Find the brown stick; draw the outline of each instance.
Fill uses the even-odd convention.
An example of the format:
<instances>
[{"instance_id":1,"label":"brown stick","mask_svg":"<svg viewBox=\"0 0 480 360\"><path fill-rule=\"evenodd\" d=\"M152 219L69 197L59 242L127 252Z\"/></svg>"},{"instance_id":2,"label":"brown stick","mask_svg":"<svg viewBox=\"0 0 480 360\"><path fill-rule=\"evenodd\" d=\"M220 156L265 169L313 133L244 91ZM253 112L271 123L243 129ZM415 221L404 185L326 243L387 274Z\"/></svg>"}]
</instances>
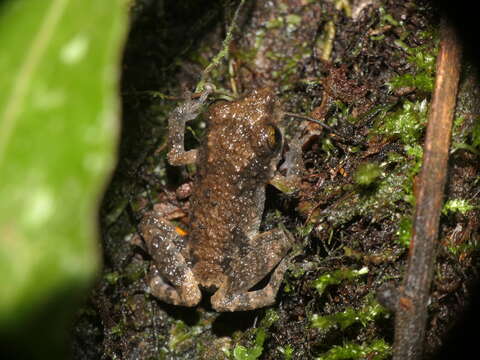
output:
<instances>
[{"instance_id":1,"label":"brown stick","mask_svg":"<svg viewBox=\"0 0 480 360\"><path fill-rule=\"evenodd\" d=\"M453 117L455 108L460 68L461 49L453 28L443 20L441 24L441 36L440 49L436 65L436 75L435 84L427 128L424 150L424 158L420 176L419 188L407 269L402 287L399 291L399 298L395 321L394 360L416 360L422 357L427 317L427 305L434 268L440 216L443 200L443 195L446 178L449 149Z\"/></svg>"}]
</instances>

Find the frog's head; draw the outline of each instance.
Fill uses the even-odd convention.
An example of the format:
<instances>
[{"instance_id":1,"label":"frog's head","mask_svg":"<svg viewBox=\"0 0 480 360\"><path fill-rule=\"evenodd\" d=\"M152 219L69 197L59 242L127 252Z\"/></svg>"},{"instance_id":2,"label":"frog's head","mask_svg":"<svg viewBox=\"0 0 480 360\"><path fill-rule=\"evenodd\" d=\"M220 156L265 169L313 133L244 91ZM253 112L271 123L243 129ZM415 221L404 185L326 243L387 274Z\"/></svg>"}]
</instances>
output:
<instances>
[{"instance_id":1,"label":"frog's head","mask_svg":"<svg viewBox=\"0 0 480 360\"><path fill-rule=\"evenodd\" d=\"M283 143L283 136L279 125L282 114L278 100L271 88L262 88L255 90L243 97L231 102L218 102L210 107L208 118L210 150L214 146L225 150L225 157L230 155L238 162L240 158L246 161L250 159L271 158L280 153Z\"/></svg>"},{"instance_id":2,"label":"frog's head","mask_svg":"<svg viewBox=\"0 0 480 360\"><path fill-rule=\"evenodd\" d=\"M277 155L281 151L283 144L283 134L279 125L282 115L281 108L278 99L271 88L264 88L255 90L243 99L243 106L245 109L245 115L243 120L250 129L250 141L252 146L259 155L262 154L268 157Z\"/></svg>"}]
</instances>

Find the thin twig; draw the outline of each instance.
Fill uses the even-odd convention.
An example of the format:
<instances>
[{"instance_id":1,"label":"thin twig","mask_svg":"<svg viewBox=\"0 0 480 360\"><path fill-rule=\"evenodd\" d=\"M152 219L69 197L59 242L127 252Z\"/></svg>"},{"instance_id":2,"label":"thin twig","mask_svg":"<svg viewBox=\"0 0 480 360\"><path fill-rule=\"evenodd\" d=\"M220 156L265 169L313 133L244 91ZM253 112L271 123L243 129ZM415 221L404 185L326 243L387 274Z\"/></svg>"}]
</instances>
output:
<instances>
[{"instance_id":1,"label":"thin twig","mask_svg":"<svg viewBox=\"0 0 480 360\"><path fill-rule=\"evenodd\" d=\"M218 66L223 59L228 57L230 44L233 39L233 35L235 28L237 25L237 21L242 8L246 0L241 0L235 12L231 23L228 28L226 36L223 41L221 50L219 51L203 71L199 83L197 84L195 92L197 93L202 92L205 85L208 74L217 66Z\"/></svg>"},{"instance_id":2,"label":"thin twig","mask_svg":"<svg viewBox=\"0 0 480 360\"><path fill-rule=\"evenodd\" d=\"M284 112L283 115L286 116L291 117L295 119L305 120L319 125L325 128L326 129L338 139L336 140L343 140L343 142L352 144L356 146L362 146L363 144L353 139L348 139L344 136L340 134L331 127L329 126L325 123L312 117L300 114L293 113L289 112Z\"/></svg>"},{"instance_id":3,"label":"thin twig","mask_svg":"<svg viewBox=\"0 0 480 360\"><path fill-rule=\"evenodd\" d=\"M325 123L321 121L305 115L288 112L286 112L282 113L286 116L308 121L315 123L323 127L329 131L330 132L342 138L343 138L343 136L339 134L331 127Z\"/></svg>"},{"instance_id":4,"label":"thin twig","mask_svg":"<svg viewBox=\"0 0 480 360\"><path fill-rule=\"evenodd\" d=\"M455 108L460 68L461 49L454 30L446 21L442 19L441 28L441 38L439 54L437 59L435 84L427 128L424 150L424 158L420 176L416 210L410 247L407 271L405 275L403 285L399 290L399 297L395 321L394 360L416 360L422 358L424 340L426 331L427 313L427 306L434 269L440 216L446 179L449 150L453 117Z\"/></svg>"}]
</instances>

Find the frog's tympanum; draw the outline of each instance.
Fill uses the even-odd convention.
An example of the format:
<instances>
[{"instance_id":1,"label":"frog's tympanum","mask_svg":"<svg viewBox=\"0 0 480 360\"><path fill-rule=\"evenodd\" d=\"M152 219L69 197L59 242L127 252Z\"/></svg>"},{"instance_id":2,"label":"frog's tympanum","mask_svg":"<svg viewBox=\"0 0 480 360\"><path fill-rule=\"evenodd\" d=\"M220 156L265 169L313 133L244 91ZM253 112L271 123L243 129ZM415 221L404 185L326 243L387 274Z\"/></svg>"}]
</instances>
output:
<instances>
[{"instance_id":1,"label":"frog's tympanum","mask_svg":"<svg viewBox=\"0 0 480 360\"><path fill-rule=\"evenodd\" d=\"M186 306L195 306L201 299L201 289L213 293L211 300L212 307L218 311L249 310L271 305L274 301L288 264L286 256L292 246L292 238L287 231L280 227L261 233L259 231L265 200L265 187L274 177L277 164L281 155L283 136L278 124L282 115L275 96L270 89L260 89L234 102L218 102L211 106L207 115L207 131L198 150L184 151L184 141L185 121L193 120L199 113L202 105L206 100L207 92L198 100L189 99L175 110L169 120L169 163L175 165L196 164L197 171L190 203L190 230L187 236L181 237L169 222L151 213L145 216L140 225L140 231L154 263L149 278L149 287L151 294L168 303ZM270 275L268 282L263 288L251 290L254 286Z\"/></svg>"}]
</instances>

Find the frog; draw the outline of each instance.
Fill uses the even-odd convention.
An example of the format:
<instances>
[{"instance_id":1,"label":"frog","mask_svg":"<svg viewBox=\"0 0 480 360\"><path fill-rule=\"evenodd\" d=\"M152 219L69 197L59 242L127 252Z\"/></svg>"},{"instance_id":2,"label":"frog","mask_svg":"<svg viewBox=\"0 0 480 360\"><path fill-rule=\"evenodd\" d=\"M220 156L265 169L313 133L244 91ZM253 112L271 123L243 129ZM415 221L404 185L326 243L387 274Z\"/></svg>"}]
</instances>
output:
<instances>
[{"instance_id":1,"label":"frog","mask_svg":"<svg viewBox=\"0 0 480 360\"><path fill-rule=\"evenodd\" d=\"M146 213L138 226L147 251L152 258L152 264L147 280L148 292L161 301L175 305L190 307L198 305L202 298L202 291L212 294L209 301L216 312L247 311L269 306L274 303L290 261L288 256L296 240L282 224L268 231L260 232L261 221L264 210L267 184L284 180L287 184L298 177L301 150L293 145L285 159L287 170L286 176L279 172L278 164L281 159L285 136L281 125L282 113L281 106L271 87L255 89L241 98L231 101L218 101L211 104L205 116L207 127L198 149L185 150L184 139L186 123L200 115L212 88L207 86L201 96L195 100L189 97L173 111L169 118L168 149L167 160L173 166L195 164L196 172L190 197L189 232L183 237L170 222L153 212ZM259 283L266 283L263 287L258 288Z\"/></svg>"}]
</instances>

